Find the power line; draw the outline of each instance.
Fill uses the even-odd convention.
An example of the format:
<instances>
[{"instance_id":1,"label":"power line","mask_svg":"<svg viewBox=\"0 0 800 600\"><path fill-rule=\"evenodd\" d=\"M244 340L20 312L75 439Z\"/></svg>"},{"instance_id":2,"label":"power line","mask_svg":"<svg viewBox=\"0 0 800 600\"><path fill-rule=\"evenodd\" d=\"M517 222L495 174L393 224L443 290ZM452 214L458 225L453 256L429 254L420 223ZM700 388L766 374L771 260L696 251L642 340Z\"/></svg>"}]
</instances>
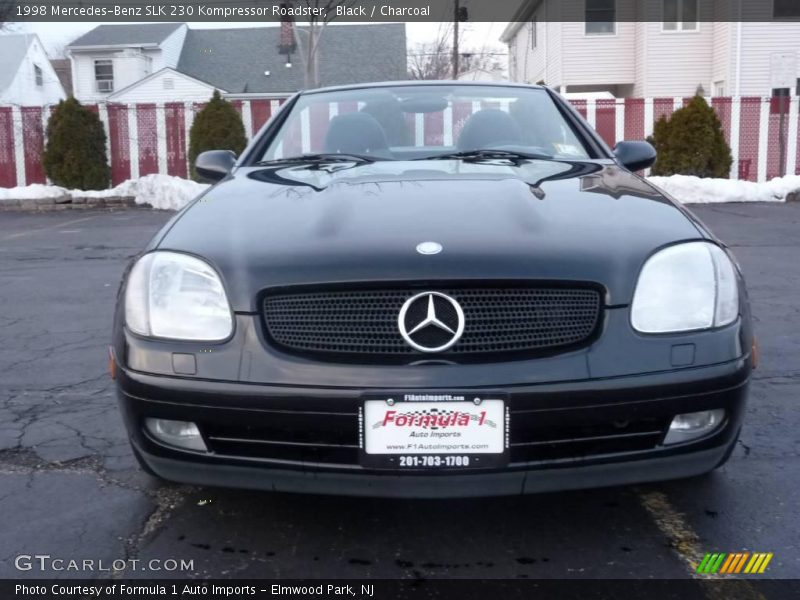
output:
<instances>
[{"instance_id":1,"label":"power line","mask_svg":"<svg viewBox=\"0 0 800 600\"><path fill-rule=\"evenodd\" d=\"M458 53L462 56L466 55L475 56L508 56L508 52L484 52L462 51ZM407 52L407 56L436 56L443 55L441 56L449 55L452 50L448 48L443 52Z\"/></svg>"}]
</instances>

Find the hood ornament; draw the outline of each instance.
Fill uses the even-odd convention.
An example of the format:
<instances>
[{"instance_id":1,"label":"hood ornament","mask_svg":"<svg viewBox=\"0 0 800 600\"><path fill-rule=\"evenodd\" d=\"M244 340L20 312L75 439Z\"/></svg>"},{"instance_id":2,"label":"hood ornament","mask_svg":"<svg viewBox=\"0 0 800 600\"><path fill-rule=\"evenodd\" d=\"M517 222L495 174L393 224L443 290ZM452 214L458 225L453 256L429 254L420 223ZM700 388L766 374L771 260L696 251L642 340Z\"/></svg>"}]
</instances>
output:
<instances>
[{"instance_id":1,"label":"hood ornament","mask_svg":"<svg viewBox=\"0 0 800 600\"><path fill-rule=\"evenodd\" d=\"M417 252L424 255L434 255L439 253L443 250L443 246L437 242L431 241L426 241L417 245L416 248Z\"/></svg>"}]
</instances>

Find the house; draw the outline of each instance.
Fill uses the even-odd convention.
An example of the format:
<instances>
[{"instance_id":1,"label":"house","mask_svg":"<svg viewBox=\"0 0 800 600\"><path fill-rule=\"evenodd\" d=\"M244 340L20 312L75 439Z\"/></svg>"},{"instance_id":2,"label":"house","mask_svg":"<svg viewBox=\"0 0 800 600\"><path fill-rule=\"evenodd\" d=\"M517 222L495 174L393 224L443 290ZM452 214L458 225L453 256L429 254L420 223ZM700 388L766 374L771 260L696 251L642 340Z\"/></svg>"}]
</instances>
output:
<instances>
[{"instance_id":1,"label":"house","mask_svg":"<svg viewBox=\"0 0 800 600\"><path fill-rule=\"evenodd\" d=\"M67 96L37 35L33 34L8 34L0 36L0 104L35 105L42 105L55 103Z\"/></svg>"},{"instance_id":2,"label":"house","mask_svg":"<svg viewBox=\"0 0 800 600\"><path fill-rule=\"evenodd\" d=\"M285 97L304 87L304 70L300 57L296 56L287 63L287 57L279 53L281 31L279 27L216 29L189 29L184 25L173 25L177 29L150 31L155 25L102 25L68 46L74 62L85 73L95 69L95 95L99 84L111 76L111 83L102 83L103 89L114 88L102 94L100 99L111 102L206 101L217 88L228 99L248 99ZM329 25L322 34L319 52L319 71L322 85L329 85L403 79L406 75L406 41L404 23L365 25ZM179 52L172 51L168 62L163 49L161 62L154 55L148 70L126 60L148 37L154 45L149 52L154 53L181 30ZM97 95L81 97L76 89L76 98L97 101ZM106 46L90 48L89 42L98 40ZM97 79L97 61L103 61L100 75L104 79ZM302 41L304 28L299 26Z\"/></svg>"},{"instance_id":3,"label":"house","mask_svg":"<svg viewBox=\"0 0 800 600\"><path fill-rule=\"evenodd\" d=\"M59 59L51 59L50 62L67 96L72 96L72 82L71 61L68 59L61 58Z\"/></svg>"},{"instance_id":4,"label":"house","mask_svg":"<svg viewBox=\"0 0 800 600\"><path fill-rule=\"evenodd\" d=\"M495 64L494 64L483 67L475 67L459 73L457 79L463 81L475 81L494 82L505 81L508 79L501 65Z\"/></svg>"},{"instance_id":5,"label":"house","mask_svg":"<svg viewBox=\"0 0 800 600\"><path fill-rule=\"evenodd\" d=\"M173 68L177 66L188 28L185 23L147 23L143 24L119 24L98 26L72 42L67 48L72 65L73 94L81 102L105 102L111 94L165 68Z\"/></svg>"},{"instance_id":6,"label":"house","mask_svg":"<svg viewBox=\"0 0 800 600\"><path fill-rule=\"evenodd\" d=\"M563 92L611 92L617 97L690 96L701 88L705 95L763 96L800 94L800 2L793 0L528 0L522 3L500 39L509 46L511 80L544 83Z\"/></svg>"}]
</instances>

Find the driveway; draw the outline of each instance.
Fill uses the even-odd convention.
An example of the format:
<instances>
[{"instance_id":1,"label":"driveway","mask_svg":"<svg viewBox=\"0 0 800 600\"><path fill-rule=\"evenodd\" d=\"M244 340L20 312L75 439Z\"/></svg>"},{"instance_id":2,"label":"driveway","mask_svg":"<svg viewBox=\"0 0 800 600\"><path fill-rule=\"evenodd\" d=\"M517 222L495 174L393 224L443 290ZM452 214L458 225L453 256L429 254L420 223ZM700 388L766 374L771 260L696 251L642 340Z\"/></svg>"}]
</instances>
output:
<instances>
[{"instance_id":1,"label":"driveway","mask_svg":"<svg viewBox=\"0 0 800 600\"><path fill-rule=\"evenodd\" d=\"M710 477L648 485L501 499L415 501L314 497L157 484L137 470L129 450L106 369L113 305L124 264L172 214L146 210L0 214L0 496L0 577L108 576L109 572L19 571L13 565L18 554L45 554L66 559L125 560L173 559L191 561L186 570L152 573L125 563L124 576L408 578L468 577L473 578L688 578L704 552L773 551L768 577L800 578L800 518L796 513L800 494L800 302L800 204L742 205L699 206L693 209L735 252L747 277L761 350L744 429L730 463Z\"/></svg>"}]
</instances>

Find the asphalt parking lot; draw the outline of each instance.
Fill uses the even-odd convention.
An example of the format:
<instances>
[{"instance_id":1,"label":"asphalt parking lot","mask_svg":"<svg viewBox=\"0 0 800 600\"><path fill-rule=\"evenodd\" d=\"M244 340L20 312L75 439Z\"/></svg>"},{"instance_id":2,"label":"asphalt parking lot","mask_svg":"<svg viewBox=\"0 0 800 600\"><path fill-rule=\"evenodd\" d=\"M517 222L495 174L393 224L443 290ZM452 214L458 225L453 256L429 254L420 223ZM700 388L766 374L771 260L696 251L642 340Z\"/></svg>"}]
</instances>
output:
<instances>
[{"instance_id":1,"label":"asphalt parking lot","mask_svg":"<svg viewBox=\"0 0 800 600\"><path fill-rule=\"evenodd\" d=\"M800 409L800 204L699 206L692 209L733 249L747 277L761 351L761 363L754 375L747 420L731 462L709 477L658 484L503 499L417 501L312 497L158 484L139 472L130 453L106 367L113 306L123 266L173 213L136 209L113 212L0 213L0 532L0 577L78 577L110 575L61 571L17 571L14 558L21 554L44 554L67 559L185 559L193 562L186 572L142 573L130 568L122 576L429 578L445 577L508 578L687 578L704 552L774 552L766 577L800 578Z\"/></svg>"}]
</instances>

